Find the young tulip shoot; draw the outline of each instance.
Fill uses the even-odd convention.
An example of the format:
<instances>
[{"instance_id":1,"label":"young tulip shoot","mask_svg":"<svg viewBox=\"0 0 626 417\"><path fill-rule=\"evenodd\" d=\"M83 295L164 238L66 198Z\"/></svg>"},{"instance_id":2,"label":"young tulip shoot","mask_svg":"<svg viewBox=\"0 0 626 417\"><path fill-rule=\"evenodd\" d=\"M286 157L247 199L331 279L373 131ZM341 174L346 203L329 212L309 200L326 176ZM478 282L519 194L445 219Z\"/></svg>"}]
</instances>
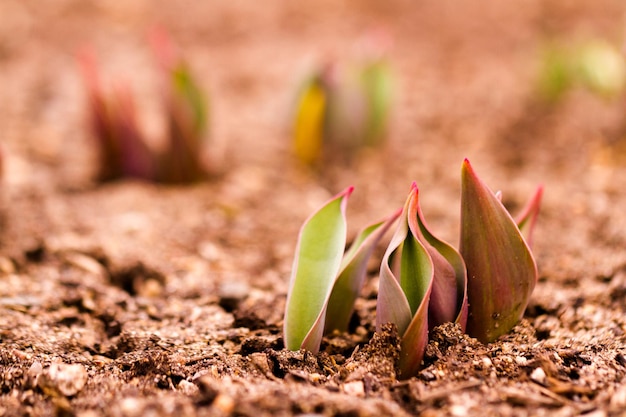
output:
<instances>
[{"instance_id":1,"label":"young tulip shoot","mask_svg":"<svg viewBox=\"0 0 626 417\"><path fill-rule=\"evenodd\" d=\"M325 75L321 73L312 77L304 83L299 94L295 116L295 121L293 129L293 144L295 156L304 164L308 166L313 166L321 161L323 153L324 133L325 118L326 116L330 90Z\"/></svg>"},{"instance_id":2,"label":"young tulip shoot","mask_svg":"<svg viewBox=\"0 0 626 417\"><path fill-rule=\"evenodd\" d=\"M367 261L377 243L397 217L399 213L364 229L357 237L350 248L344 254L347 232L347 224L345 214L347 200L354 188L350 187L329 201L306 221L300 231L287 299L284 323L284 336L285 346L291 350L306 349L313 352L318 352L323 334L335 330L346 330L353 310L354 302L361 288L366 272Z\"/></svg>"},{"instance_id":3,"label":"young tulip shoot","mask_svg":"<svg viewBox=\"0 0 626 417\"><path fill-rule=\"evenodd\" d=\"M132 93L125 84L118 85L111 95L105 94L100 80L94 54L90 52L84 52L79 58L88 95L91 130L98 141L100 152L100 171L98 175L100 180L105 181L119 178L124 176L145 179L150 179L155 175L156 161L156 155L147 145L136 120L136 113Z\"/></svg>"},{"instance_id":4,"label":"young tulip shoot","mask_svg":"<svg viewBox=\"0 0 626 417\"><path fill-rule=\"evenodd\" d=\"M380 273L380 282L377 306L377 328L389 322L396 324L401 338L401 348L399 366L401 377L406 378L418 373L428 340L429 329L446 322L458 322L464 328L467 314L465 266L459 254L449 245L433 236L426 227L419 204L417 185L413 184L402 213L400 223L383 258Z\"/></svg>"},{"instance_id":5,"label":"young tulip shoot","mask_svg":"<svg viewBox=\"0 0 626 417\"><path fill-rule=\"evenodd\" d=\"M159 175L164 182L191 182L203 179L209 175L202 159L202 155L207 136L209 107L207 99L189 69L187 64L176 50L167 33L161 30L155 30L152 34L151 38L154 50L163 72L164 86L163 98L168 127L167 141L168 152L162 155Z\"/></svg>"},{"instance_id":6,"label":"young tulip shoot","mask_svg":"<svg viewBox=\"0 0 626 417\"><path fill-rule=\"evenodd\" d=\"M133 94L125 84L117 83L116 89L106 92L100 81L98 70L93 53L84 53L79 58L88 95L91 130L97 141L100 155L99 180L104 181L128 177L140 178L147 181L177 183L190 182L208 178L208 172L203 156L208 120L208 103L198 84L192 76L186 64L175 51L165 32L155 32L152 38L155 51L164 75L163 107L166 119L165 147L159 151L151 147L137 120Z\"/></svg>"},{"instance_id":7,"label":"young tulip shoot","mask_svg":"<svg viewBox=\"0 0 626 417\"><path fill-rule=\"evenodd\" d=\"M293 135L293 149L295 155L302 164L317 167L330 162L350 162L361 148L380 145L386 137L392 98L392 80L391 71L383 53L370 53L360 61L347 64L343 62L329 62L319 67L303 84L299 91L294 112Z\"/></svg>"},{"instance_id":8,"label":"young tulip shoot","mask_svg":"<svg viewBox=\"0 0 626 417\"><path fill-rule=\"evenodd\" d=\"M529 247L516 223L494 193L478 178L468 160L464 160L462 171L461 228L460 251L467 266L469 311L467 327L468 334L484 342L490 342L507 333L517 324L522 317L537 280L537 267Z\"/></svg>"},{"instance_id":9,"label":"young tulip shoot","mask_svg":"<svg viewBox=\"0 0 626 417\"><path fill-rule=\"evenodd\" d=\"M461 221L460 251L434 236L426 225L419 201L419 190L414 182L402 210L388 218L364 229L344 255L346 232L346 204L352 188L347 189L329 201L306 221L300 232L287 301L284 325L284 337L286 348L293 350L304 348L314 352L318 351L323 334L336 329L345 331L365 275L367 261L378 241L396 219L400 220L382 259L378 291L376 325L378 330L387 323L396 324L401 340L399 364L399 378L408 378L420 371L430 331L435 327L448 322L458 323L463 331L485 343L491 342L512 329L522 317L537 280L537 269L529 244L539 210L543 190L540 186L515 221L501 203L501 193L495 194L479 179L469 162L465 159L462 170Z\"/></svg>"}]
</instances>

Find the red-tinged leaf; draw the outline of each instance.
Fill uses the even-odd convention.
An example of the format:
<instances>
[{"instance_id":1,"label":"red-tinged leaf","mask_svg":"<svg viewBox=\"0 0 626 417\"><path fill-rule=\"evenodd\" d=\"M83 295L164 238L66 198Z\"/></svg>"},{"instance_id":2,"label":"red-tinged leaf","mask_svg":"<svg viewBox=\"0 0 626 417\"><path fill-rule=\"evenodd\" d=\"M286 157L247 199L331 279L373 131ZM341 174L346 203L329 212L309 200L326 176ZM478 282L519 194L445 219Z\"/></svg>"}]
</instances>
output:
<instances>
[{"instance_id":1,"label":"red-tinged leaf","mask_svg":"<svg viewBox=\"0 0 626 417\"><path fill-rule=\"evenodd\" d=\"M531 252L515 222L496 196L476 175L466 158L462 170L461 236L460 251L466 263L468 275L468 290L469 312L467 330L470 335L484 342L491 342L509 331L522 318L537 279L537 268Z\"/></svg>"},{"instance_id":2,"label":"red-tinged leaf","mask_svg":"<svg viewBox=\"0 0 626 417\"><path fill-rule=\"evenodd\" d=\"M415 374L419 369L428 340L428 320L429 301L432 289L434 273L434 266L431 258L425 247L415 235L409 226L417 216L417 188L413 186L403 210L400 223L383 258L381 266L379 290L377 305L377 329L389 322L396 324L401 338L400 369L401 377L408 378ZM392 272L391 264L393 256L400 257L399 277Z\"/></svg>"},{"instance_id":3,"label":"red-tinged leaf","mask_svg":"<svg viewBox=\"0 0 626 417\"><path fill-rule=\"evenodd\" d=\"M350 187L332 199L310 217L301 228L296 249L286 306L284 325L284 336L285 346L291 350L305 349L317 353L323 335L326 307L337 276L340 270L346 239L347 227L345 213L347 200L354 187Z\"/></svg>"},{"instance_id":4,"label":"red-tinged leaf","mask_svg":"<svg viewBox=\"0 0 626 417\"><path fill-rule=\"evenodd\" d=\"M421 368L424 355L428 342L429 322L428 318L429 302L423 302L418 309L401 339L400 357L398 366L400 379L407 379L417 374ZM431 293L430 287L424 295L426 300L430 299Z\"/></svg>"},{"instance_id":5,"label":"red-tinged leaf","mask_svg":"<svg viewBox=\"0 0 626 417\"><path fill-rule=\"evenodd\" d=\"M409 218L409 226L414 234L422 243L432 258L434 269L434 276L429 306L429 320L431 329L446 322L457 322L465 330L467 311L467 277L465 264L459 253L450 245L434 236L427 228L419 202L419 191L414 183L415 195L411 203L415 206L411 211L417 214Z\"/></svg>"},{"instance_id":6,"label":"red-tinged leaf","mask_svg":"<svg viewBox=\"0 0 626 417\"><path fill-rule=\"evenodd\" d=\"M120 158L119 162L123 176L151 180L155 180L156 166L157 161L155 153L150 149L139 128L136 118L135 107L132 94L126 85L120 85L117 90L117 102L115 121L116 137L119 142L120 154Z\"/></svg>"},{"instance_id":7,"label":"red-tinged leaf","mask_svg":"<svg viewBox=\"0 0 626 417\"><path fill-rule=\"evenodd\" d=\"M412 316L411 308L399 282L390 267L391 257L397 255L400 251L408 230L407 224L403 223L398 228L383 258L381 266L379 282L379 289L377 299L377 313L376 320L377 330L380 330L381 326L387 323L392 323L396 325L400 335L403 335L411 322Z\"/></svg>"},{"instance_id":8,"label":"red-tinged leaf","mask_svg":"<svg viewBox=\"0 0 626 417\"><path fill-rule=\"evenodd\" d=\"M529 247L532 247L532 236L540 209L541 201L543 193L543 187L539 186L520 214L516 219L516 222Z\"/></svg>"},{"instance_id":9,"label":"red-tinged leaf","mask_svg":"<svg viewBox=\"0 0 626 417\"><path fill-rule=\"evenodd\" d=\"M101 180L108 180L116 178L122 175L119 162L121 153L119 139L116 131L114 110L111 101L105 95L102 89L95 55L92 50L88 49L78 54L77 57L87 92L89 118L89 122L92 133L97 141L99 148L99 176Z\"/></svg>"},{"instance_id":10,"label":"red-tinged leaf","mask_svg":"<svg viewBox=\"0 0 626 417\"><path fill-rule=\"evenodd\" d=\"M335 330L346 331L354 308L354 304L362 287L367 271L367 263L374 249L382 237L401 214L401 209L388 218L364 229L359 234L343 257L341 270L333 288L328 304L326 313L325 334Z\"/></svg>"},{"instance_id":11,"label":"red-tinged leaf","mask_svg":"<svg viewBox=\"0 0 626 417\"><path fill-rule=\"evenodd\" d=\"M404 206L397 228L385 253L381 264L379 290L377 304L377 329L389 322L394 323L398 328L399 334L403 335L421 304L429 302L424 296L429 292L432 284L433 270L433 264L427 251L409 229L409 217L416 214L411 212L411 204L417 190L413 188ZM400 259L398 271L392 271L392 264L398 256Z\"/></svg>"}]
</instances>

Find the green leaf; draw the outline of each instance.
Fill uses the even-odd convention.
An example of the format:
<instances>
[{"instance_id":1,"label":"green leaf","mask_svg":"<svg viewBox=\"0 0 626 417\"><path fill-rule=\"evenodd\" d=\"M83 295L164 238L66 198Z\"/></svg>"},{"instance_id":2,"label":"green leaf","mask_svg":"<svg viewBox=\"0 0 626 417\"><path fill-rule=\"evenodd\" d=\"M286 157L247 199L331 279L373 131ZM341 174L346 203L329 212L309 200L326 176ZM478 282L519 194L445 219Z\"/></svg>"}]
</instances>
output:
<instances>
[{"instance_id":1,"label":"green leaf","mask_svg":"<svg viewBox=\"0 0 626 417\"><path fill-rule=\"evenodd\" d=\"M574 71L574 63L570 52L561 46L555 45L550 45L544 49L542 60L537 79L538 88L538 92L542 99L550 103L557 103L576 83Z\"/></svg>"},{"instance_id":2,"label":"green leaf","mask_svg":"<svg viewBox=\"0 0 626 417\"><path fill-rule=\"evenodd\" d=\"M366 274L368 261L374 249L381 238L400 215L400 210L384 220L367 227L359 233L349 249L344 255L340 273L334 286L328 304L326 315L325 334L335 330L346 331L354 308L354 303L362 287Z\"/></svg>"},{"instance_id":3,"label":"green leaf","mask_svg":"<svg viewBox=\"0 0 626 417\"><path fill-rule=\"evenodd\" d=\"M203 139L208 123L208 105L204 94L184 62L180 62L177 67L173 69L171 74L173 91L175 92L185 106L187 106L191 115L192 130L198 139Z\"/></svg>"},{"instance_id":4,"label":"green leaf","mask_svg":"<svg viewBox=\"0 0 626 417\"><path fill-rule=\"evenodd\" d=\"M365 64L362 70L361 79L362 87L367 100L368 109L367 126L364 139L364 145L379 145L384 139L387 129L392 100L393 82L391 71L386 61L382 58L379 58Z\"/></svg>"},{"instance_id":5,"label":"green leaf","mask_svg":"<svg viewBox=\"0 0 626 417\"><path fill-rule=\"evenodd\" d=\"M400 354L398 366L399 370L399 377L402 379L407 379L417 374L421 368L424 355L428 342L429 321L428 318L429 301L431 289L429 288L425 295L424 301L419 307L404 334L401 340Z\"/></svg>"},{"instance_id":6,"label":"green leaf","mask_svg":"<svg viewBox=\"0 0 626 417\"><path fill-rule=\"evenodd\" d=\"M428 308L434 274L434 266L431 258L427 250L410 229L411 219L417 217L417 188L413 186L403 210L400 223L383 258L381 266L379 290L377 305L377 330L385 323L391 322L396 325L401 336L400 373L402 377L409 377L415 374L419 369L428 340ZM399 277L392 272L392 260L393 256L401 256Z\"/></svg>"},{"instance_id":7,"label":"green leaf","mask_svg":"<svg viewBox=\"0 0 626 417\"><path fill-rule=\"evenodd\" d=\"M340 268L346 239L347 227L345 213L347 200L354 187L349 187L327 203L304 223L300 231L291 277L284 322L284 334L285 346L291 350L306 349L317 353L323 335L325 310Z\"/></svg>"},{"instance_id":8,"label":"green leaf","mask_svg":"<svg viewBox=\"0 0 626 417\"><path fill-rule=\"evenodd\" d=\"M468 275L468 289L469 313L467 328L469 334L484 342L491 342L509 331L522 318L537 279L537 268L531 252L515 222L496 196L476 175L466 158L462 170L461 232L460 252L466 263Z\"/></svg>"}]
</instances>

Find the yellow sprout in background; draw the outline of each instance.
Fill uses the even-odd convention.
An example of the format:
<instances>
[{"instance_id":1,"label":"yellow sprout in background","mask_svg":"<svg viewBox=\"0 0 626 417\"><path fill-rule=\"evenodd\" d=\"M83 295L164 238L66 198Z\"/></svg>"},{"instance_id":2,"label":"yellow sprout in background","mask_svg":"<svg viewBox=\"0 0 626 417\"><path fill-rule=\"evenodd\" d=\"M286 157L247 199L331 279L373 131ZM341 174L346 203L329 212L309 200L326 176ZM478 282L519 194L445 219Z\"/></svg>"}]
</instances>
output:
<instances>
[{"instance_id":1,"label":"yellow sprout in background","mask_svg":"<svg viewBox=\"0 0 626 417\"><path fill-rule=\"evenodd\" d=\"M303 89L297 105L297 111L295 116L294 137L294 151L297 158L303 163L307 165L312 165L321 158L323 141L324 117L326 109L327 97L327 93L324 89L320 80L316 79L312 79Z\"/></svg>"},{"instance_id":2,"label":"yellow sprout in background","mask_svg":"<svg viewBox=\"0 0 626 417\"><path fill-rule=\"evenodd\" d=\"M356 58L340 62L336 60L327 62L308 76L299 91L293 116L292 145L295 156L303 165L319 168L331 162L351 162L361 148L377 146L383 143L387 134L389 117L392 99L393 80L386 56L387 46L389 42L384 32L375 32L363 43L362 49Z\"/></svg>"}]
</instances>

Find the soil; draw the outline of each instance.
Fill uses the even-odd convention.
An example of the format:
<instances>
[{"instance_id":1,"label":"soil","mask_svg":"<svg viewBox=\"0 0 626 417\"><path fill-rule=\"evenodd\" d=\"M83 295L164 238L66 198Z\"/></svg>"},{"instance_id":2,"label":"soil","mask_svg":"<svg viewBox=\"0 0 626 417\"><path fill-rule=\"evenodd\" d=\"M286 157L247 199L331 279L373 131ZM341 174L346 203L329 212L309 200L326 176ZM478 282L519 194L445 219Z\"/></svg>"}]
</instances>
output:
<instances>
[{"instance_id":1,"label":"soil","mask_svg":"<svg viewBox=\"0 0 626 417\"><path fill-rule=\"evenodd\" d=\"M128 416L466 416L621 416L626 410L626 98L605 100L584 91L572 91L557 105L538 102L534 83L541 46L549 39L571 40L599 37L620 43L626 7L621 0L496 0L286 1L152 2L148 1L4 0L0 4L0 138L4 156L0 237L0 416ZM485 345L447 324L433 331L420 375L402 382L395 377L399 338L391 326L375 334L376 266L374 262L348 332L324 338L320 354L285 351L281 336L282 316L297 231L305 218L331 195L350 185L357 187L348 205L350 234L401 206L413 180L418 182L423 209L432 229L449 242L457 242L461 161L467 156L485 183L504 192L504 202L515 213L540 183L546 188L534 246L541 277L524 319L507 337ZM210 94L212 102L210 156L222 174L212 181L182 186L163 186L128 180L96 184L96 149L86 126L85 94L75 59L76 50L93 44L106 74L128 79L136 92L144 128L159 131L158 88L146 34L155 23L167 28ZM365 32L383 27L395 40L388 57L396 76L396 100L388 139L382 149L363 153L349 166L335 166L314 174L297 165L289 152L289 107L300 78L320 59L355 55L355 43Z\"/></svg>"}]
</instances>

